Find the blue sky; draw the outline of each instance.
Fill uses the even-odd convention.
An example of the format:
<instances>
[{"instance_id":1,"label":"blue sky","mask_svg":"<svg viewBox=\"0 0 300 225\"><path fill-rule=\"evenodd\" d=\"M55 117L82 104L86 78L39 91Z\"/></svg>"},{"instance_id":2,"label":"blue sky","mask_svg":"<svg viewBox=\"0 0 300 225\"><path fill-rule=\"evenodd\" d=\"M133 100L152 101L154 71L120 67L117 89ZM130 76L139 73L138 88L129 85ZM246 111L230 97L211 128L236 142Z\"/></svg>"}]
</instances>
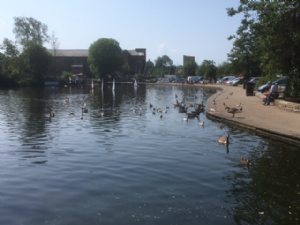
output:
<instances>
[{"instance_id":1,"label":"blue sky","mask_svg":"<svg viewBox=\"0 0 300 225\"><path fill-rule=\"evenodd\" d=\"M232 47L232 41L227 40L228 36L235 34L242 18L240 15L233 17L227 16L226 8L232 7L236 8L239 4L239 0L139 0L59 0L23 0L0 0L0 43L5 38L15 41L15 35L13 34L14 22L13 18L18 16L32 17L48 26L48 35L54 31L60 43L59 49L88 49L91 44L100 38L112 38L118 41L122 49L147 48L147 60L155 61L159 56L168 55L176 66L183 64L183 55L195 56L196 61L199 65L204 60L214 60L218 64L227 60L227 55ZM51 48L50 44L45 44L46 48Z\"/></svg>"}]
</instances>

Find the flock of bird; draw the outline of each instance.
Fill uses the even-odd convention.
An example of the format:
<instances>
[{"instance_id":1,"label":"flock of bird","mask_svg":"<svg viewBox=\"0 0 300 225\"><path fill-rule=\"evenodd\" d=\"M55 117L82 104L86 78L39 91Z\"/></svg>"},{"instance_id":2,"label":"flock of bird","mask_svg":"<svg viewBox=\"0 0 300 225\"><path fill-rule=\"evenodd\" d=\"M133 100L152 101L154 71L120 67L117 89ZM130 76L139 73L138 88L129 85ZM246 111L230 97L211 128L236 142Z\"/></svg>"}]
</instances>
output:
<instances>
[{"instance_id":1,"label":"flock of bird","mask_svg":"<svg viewBox=\"0 0 300 225\"><path fill-rule=\"evenodd\" d=\"M204 122L200 122L199 115L205 111L205 107L202 100L202 104L194 103L186 103L187 99L185 97L179 101L176 93L175 96L176 101L173 105L174 108L177 108L179 113L185 113L187 117L183 117L183 121L188 122L190 119L197 118L199 122L199 126L204 127ZM153 104L149 103L149 108L152 109L152 114L154 115L157 113L162 120L163 114L167 114L169 108L167 105L164 109L160 108L154 108ZM229 107L224 103L223 104L228 113L232 113L233 117L236 112L242 112L241 101L235 108ZM220 135L218 142L224 145L229 145L229 140L230 136L229 134L225 137ZM82 121L84 113L88 113L88 109L86 103L84 102L81 108L81 114L80 118ZM250 160L249 160L241 156L241 164L251 165ZM43 117L51 122L51 118L54 117L54 112L51 111L49 115ZM104 116L104 109L99 110L101 116ZM67 104L69 103L69 98L63 100L64 103ZM139 115L142 115L143 108L140 107ZM75 112L71 111L69 115L75 116ZM135 108L132 112L136 113L139 111ZM223 125L221 123L218 128L223 129ZM212 106L209 111L216 111ZM206 96L202 89L201 91L203 96ZM192 98L196 100L198 98L196 95ZM217 104L216 103L214 98L213 105ZM229 94L230 95L234 94L231 91ZM228 94L226 98L228 100Z\"/></svg>"}]
</instances>

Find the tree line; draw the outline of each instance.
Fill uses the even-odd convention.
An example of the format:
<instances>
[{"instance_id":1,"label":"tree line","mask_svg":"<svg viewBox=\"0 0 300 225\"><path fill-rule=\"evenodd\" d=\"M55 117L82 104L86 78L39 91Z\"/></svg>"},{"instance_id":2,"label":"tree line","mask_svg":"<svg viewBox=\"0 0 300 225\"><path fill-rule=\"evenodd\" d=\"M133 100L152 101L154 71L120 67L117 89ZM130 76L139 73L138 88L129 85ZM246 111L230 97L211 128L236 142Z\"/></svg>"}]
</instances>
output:
<instances>
[{"instance_id":1,"label":"tree line","mask_svg":"<svg viewBox=\"0 0 300 225\"><path fill-rule=\"evenodd\" d=\"M159 56L154 61L148 60L141 76L148 77L162 77L167 74L175 74L179 77L196 76L202 76L206 79L211 78L216 79L229 75L233 76L242 73L247 81L251 77L265 77L264 81L268 79L273 80L276 75L283 75L288 77L286 92L291 96L300 96L300 77L299 73L300 67L300 2L296 0L259 1L241 0L239 7L226 9L229 17L239 14L245 15L235 34L227 38L234 41L232 48L228 55L228 60L218 65L212 60L205 60L199 65L195 62L189 62L183 66L174 64L172 59L168 55ZM48 26L30 17L15 17L13 31L16 38L15 42L5 38L0 46L0 85L42 85L49 64L51 60L51 56L43 44L50 41L53 49L58 49L59 42L53 33L51 37L47 34ZM118 71L125 75L134 75L134 70L122 60L122 50L117 40L106 38L101 38L90 45L88 59L90 69L97 79Z\"/></svg>"}]
</instances>

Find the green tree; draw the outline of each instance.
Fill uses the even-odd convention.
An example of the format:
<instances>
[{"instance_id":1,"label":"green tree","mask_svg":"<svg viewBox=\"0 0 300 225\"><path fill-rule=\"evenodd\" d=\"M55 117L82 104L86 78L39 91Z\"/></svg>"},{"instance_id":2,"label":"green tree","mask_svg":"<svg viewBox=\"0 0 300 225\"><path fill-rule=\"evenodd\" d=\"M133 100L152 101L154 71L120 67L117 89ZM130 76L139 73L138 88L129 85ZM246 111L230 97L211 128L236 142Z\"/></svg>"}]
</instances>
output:
<instances>
[{"instance_id":1,"label":"green tree","mask_svg":"<svg viewBox=\"0 0 300 225\"><path fill-rule=\"evenodd\" d=\"M28 42L24 42L24 46L22 54L20 56L22 63L22 72L24 73L25 77L23 77L23 82L27 84L34 85L43 85L44 83L44 76L47 71L48 67L49 64L51 60L51 56L47 49L40 45L32 41L26 41Z\"/></svg>"},{"instance_id":2,"label":"green tree","mask_svg":"<svg viewBox=\"0 0 300 225\"><path fill-rule=\"evenodd\" d=\"M196 62L192 61L190 61L184 65L183 68L183 73L185 77L190 76L194 76L196 75L196 71L198 66Z\"/></svg>"},{"instance_id":3,"label":"green tree","mask_svg":"<svg viewBox=\"0 0 300 225\"><path fill-rule=\"evenodd\" d=\"M162 75L162 76L166 74L170 74L171 69L173 65L173 60L171 60L169 56L165 55L161 56L163 57L158 57L155 61L156 74L157 73Z\"/></svg>"},{"instance_id":4,"label":"green tree","mask_svg":"<svg viewBox=\"0 0 300 225\"><path fill-rule=\"evenodd\" d=\"M151 75L153 73L154 67L154 63L149 59L146 63L145 74L147 75Z\"/></svg>"},{"instance_id":5,"label":"green tree","mask_svg":"<svg viewBox=\"0 0 300 225\"><path fill-rule=\"evenodd\" d=\"M255 44L255 48L247 52L249 56L254 56L252 52L260 52L256 56L250 59L254 59L260 63L260 67L265 74L276 73L281 73L288 76L287 90L292 95L298 94L296 93L300 88L300 19L299 15L300 11L300 3L298 0L282 1L250 1L242 0L238 9L228 8L228 15L233 16L239 13L244 13L244 18L242 21L242 26L238 29L244 33L248 33L248 40Z\"/></svg>"},{"instance_id":6,"label":"green tree","mask_svg":"<svg viewBox=\"0 0 300 225\"><path fill-rule=\"evenodd\" d=\"M197 71L197 75L199 76L203 76L206 80L210 78L212 78L216 80L216 73L217 69L215 65L215 62L211 60L204 60L200 66L198 67Z\"/></svg>"},{"instance_id":7,"label":"green tree","mask_svg":"<svg viewBox=\"0 0 300 225\"><path fill-rule=\"evenodd\" d=\"M105 75L108 75L113 73L121 69L122 63L122 51L117 41L113 39L103 38L96 40L93 44L90 45L89 50L88 63L89 61L91 72L95 74L98 78L102 78L103 79Z\"/></svg>"},{"instance_id":8,"label":"green tree","mask_svg":"<svg viewBox=\"0 0 300 225\"><path fill-rule=\"evenodd\" d=\"M45 42L48 42L49 38L48 34L47 33L48 29L47 25L43 24L35 19L31 17L14 17L14 28L13 32L15 33L16 40L17 40L22 44L27 41L32 41L36 43L41 45Z\"/></svg>"},{"instance_id":9,"label":"green tree","mask_svg":"<svg viewBox=\"0 0 300 225\"><path fill-rule=\"evenodd\" d=\"M61 77L61 79L65 79L65 80L70 78L68 77L72 77L73 75L73 73L69 71L63 71Z\"/></svg>"},{"instance_id":10,"label":"green tree","mask_svg":"<svg viewBox=\"0 0 300 225\"><path fill-rule=\"evenodd\" d=\"M227 62L223 62L217 66L217 78L221 78L225 76L231 76L235 73L232 73L231 63Z\"/></svg>"}]
</instances>

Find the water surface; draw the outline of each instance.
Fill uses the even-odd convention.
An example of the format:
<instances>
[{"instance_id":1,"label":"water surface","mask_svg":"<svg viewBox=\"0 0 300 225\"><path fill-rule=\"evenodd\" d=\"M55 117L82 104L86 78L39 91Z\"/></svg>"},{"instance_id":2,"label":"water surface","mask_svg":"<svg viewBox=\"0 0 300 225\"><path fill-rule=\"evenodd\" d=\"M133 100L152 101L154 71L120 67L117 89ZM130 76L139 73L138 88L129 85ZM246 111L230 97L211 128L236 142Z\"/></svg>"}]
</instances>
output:
<instances>
[{"instance_id":1,"label":"water surface","mask_svg":"<svg viewBox=\"0 0 300 225\"><path fill-rule=\"evenodd\" d=\"M187 122L183 121L185 114L179 113L177 108L173 108L176 93L179 100L186 99L187 104L206 102L207 98L218 90L207 88L202 89L191 86L148 86L139 85L136 89L132 86L116 86L115 93L108 87L102 92L97 86L91 94L89 87L50 88L25 88L0 91L0 224L173 224L299 224L300 170L300 153L297 146L264 138L224 125L223 129L219 129L219 123L206 118L205 113ZM229 147L218 144L218 136L231 135ZM162 118L149 107L150 102L154 107L167 111ZM241 156L250 159L252 165L248 167L240 162ZM81 119L84 104L88 110ZM55 115L49 122L48 115L53 111ZM204 121L204 127L198 125Z\"/></svg>"}]
</instances>

